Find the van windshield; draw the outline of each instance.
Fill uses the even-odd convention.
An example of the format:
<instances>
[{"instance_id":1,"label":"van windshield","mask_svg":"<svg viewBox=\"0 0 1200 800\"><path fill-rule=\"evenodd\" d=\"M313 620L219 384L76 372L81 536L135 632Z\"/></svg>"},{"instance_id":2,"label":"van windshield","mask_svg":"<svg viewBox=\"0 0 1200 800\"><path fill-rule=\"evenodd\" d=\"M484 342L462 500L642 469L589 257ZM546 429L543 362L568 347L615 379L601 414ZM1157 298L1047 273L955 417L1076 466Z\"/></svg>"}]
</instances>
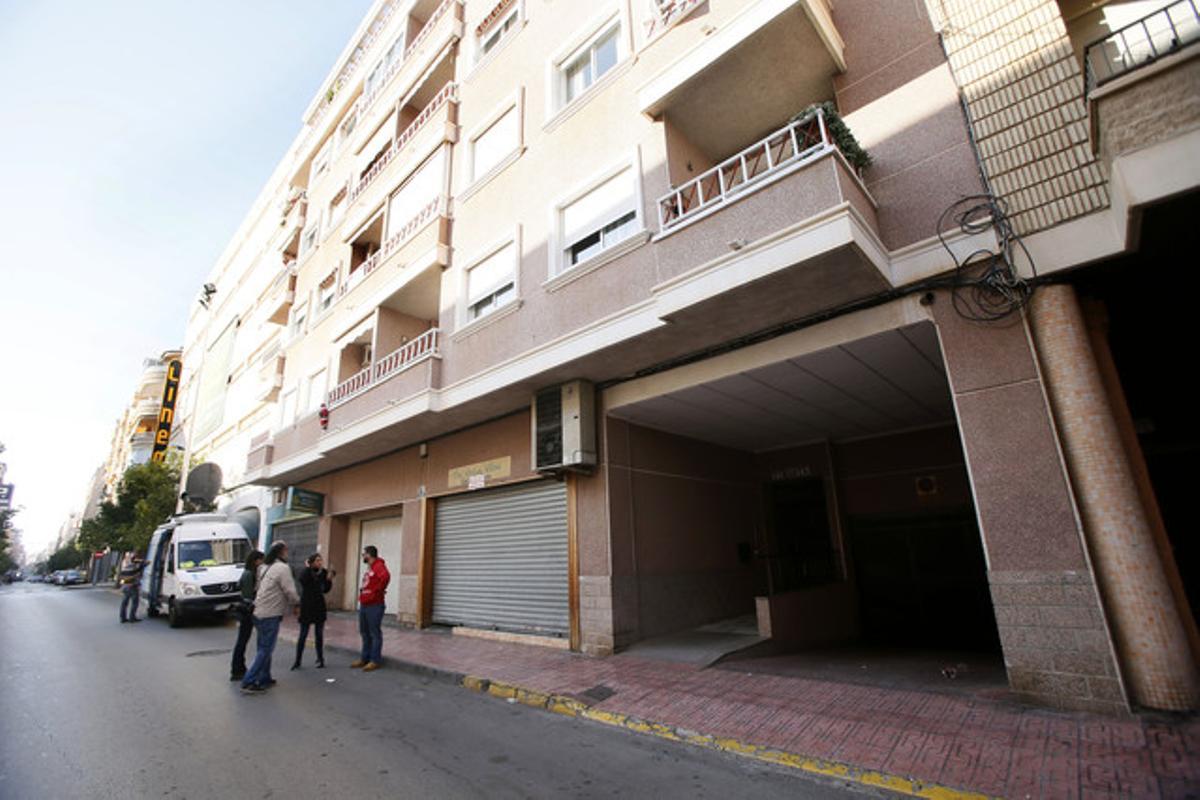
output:
<instances>
[{"instance_id":1,"label":"van windshield","mask_svg":"<svg viewBox=\"0 0 1200 800\"><path fill-rule=\"evenodd\" d=\"M243 538L185 541L179 543L178 548L179 568L186 569L243 563L249 551L249 541Z\"/></svg>"}]
</instances>

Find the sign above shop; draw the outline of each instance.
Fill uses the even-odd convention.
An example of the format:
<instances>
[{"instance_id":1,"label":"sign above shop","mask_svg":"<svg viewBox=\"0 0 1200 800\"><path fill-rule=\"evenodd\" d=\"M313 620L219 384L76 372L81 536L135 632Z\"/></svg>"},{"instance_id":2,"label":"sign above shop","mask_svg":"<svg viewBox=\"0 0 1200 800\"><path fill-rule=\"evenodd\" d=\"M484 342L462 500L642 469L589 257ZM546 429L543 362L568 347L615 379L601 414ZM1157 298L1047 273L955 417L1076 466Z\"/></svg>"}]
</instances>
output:
<instances>
[{"instance_id":1,"label":"sign above shop","mask_svg":"<svg viewBox=\"0 0 1200 800\"><path fill-rule=\"evenodd\" d=\"M456 488L466 486L473 489L482 487L483 483L490 482L511 476L511 456L506 456L450 469L448 475L448 488Z\"/></svg>"},{"instance_id":2,"label":"sign above shop","mask_svg":"<svg viewBox=\"0 0 1200 800\"><path fill-rule=\"evenodd\" d=\"M288 513L315 515L320 516L323 512L324 495L321 493L297 487L288 487L287 496L285 506Z\"/></svg>"}]
</instances>

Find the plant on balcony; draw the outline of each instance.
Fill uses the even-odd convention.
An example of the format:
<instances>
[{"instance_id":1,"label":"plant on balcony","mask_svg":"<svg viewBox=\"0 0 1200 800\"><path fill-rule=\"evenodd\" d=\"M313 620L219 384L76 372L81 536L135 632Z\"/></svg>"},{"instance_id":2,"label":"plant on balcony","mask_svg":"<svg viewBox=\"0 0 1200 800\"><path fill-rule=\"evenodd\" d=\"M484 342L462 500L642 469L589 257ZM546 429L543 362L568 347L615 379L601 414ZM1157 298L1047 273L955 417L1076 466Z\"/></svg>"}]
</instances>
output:
<instances>
[{"instance_id":1,"label":"plant on balcony","mask_svg":"<svg viewBox=\"0 0 1200 800\"><path fill-rule=\"evenodd\" d=\"M837 111L835 103L830 101L811 105L792 118L792 123L814 114L819 109L823 112L827 131L830 137L851 166L860 172L872 164L872 159L868 152L862 148L850 129Z\"/></svg>"}]
</instances>

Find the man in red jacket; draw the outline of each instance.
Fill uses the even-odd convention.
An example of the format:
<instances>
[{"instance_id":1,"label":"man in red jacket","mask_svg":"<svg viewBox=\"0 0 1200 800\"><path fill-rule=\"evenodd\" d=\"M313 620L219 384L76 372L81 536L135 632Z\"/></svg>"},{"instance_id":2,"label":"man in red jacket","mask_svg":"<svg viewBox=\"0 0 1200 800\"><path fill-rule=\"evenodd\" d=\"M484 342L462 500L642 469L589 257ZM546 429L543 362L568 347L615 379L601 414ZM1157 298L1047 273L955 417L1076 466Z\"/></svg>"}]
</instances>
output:
<instances>
[{"instance_id":1,"label":"man in red jacket","mask_svg":"<svg viewBox=\"0 0 1200 800\"><path fill-rule=\"evenodd\" d=\"M362 642L361 657L350 665L354 668L362 668L364 672L377 670L381 665L382 655L382 621L385 609L385 593L390 580L390 574L384 560L378 557L377 547L367 545L363 550L363 563L368 566L363 573L359 597L359 629Z\"/></svg>"}]
</instances>

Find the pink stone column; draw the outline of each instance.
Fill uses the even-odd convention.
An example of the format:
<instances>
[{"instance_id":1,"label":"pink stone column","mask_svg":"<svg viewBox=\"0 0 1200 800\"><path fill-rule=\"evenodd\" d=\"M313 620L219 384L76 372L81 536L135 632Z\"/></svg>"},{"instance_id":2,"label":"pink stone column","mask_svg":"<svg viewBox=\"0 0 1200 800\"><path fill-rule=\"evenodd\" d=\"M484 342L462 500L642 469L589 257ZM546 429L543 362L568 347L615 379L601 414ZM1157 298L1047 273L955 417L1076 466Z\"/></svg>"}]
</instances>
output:
<instances>
[{"instance_id":1,"label":"pink stone column","mask_svg":"<svg viewBox=\"0 0 1200 800\"><path fill-rule=\"evenodd\" d=\"M1032 301L1032 321L1039 356L1091 554L1115 635L1116 644L1129 686L1137 702L1147 707L1169 710L1196 709L1200 704L1200 676L1192 659L1186 633L1151 530L1089 340L1088 332L1074 288L1066 284L1039 288Z\"/></svg>"}]
</instances>

